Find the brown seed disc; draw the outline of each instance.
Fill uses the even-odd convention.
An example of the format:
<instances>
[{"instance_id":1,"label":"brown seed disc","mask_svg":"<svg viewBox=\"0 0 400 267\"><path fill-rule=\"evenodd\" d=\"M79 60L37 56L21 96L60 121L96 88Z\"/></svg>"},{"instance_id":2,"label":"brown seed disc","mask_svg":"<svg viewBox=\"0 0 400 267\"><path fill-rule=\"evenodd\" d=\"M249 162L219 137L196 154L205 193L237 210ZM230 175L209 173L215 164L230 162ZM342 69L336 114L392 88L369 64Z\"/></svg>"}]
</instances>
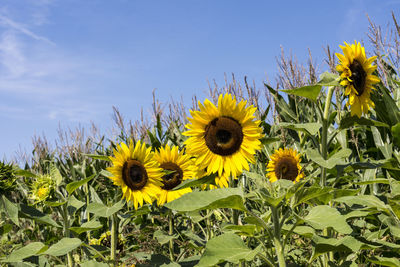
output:
<instances>
[{"instance_id":1,"label":"brown seed disc","mask_svg":"<svg viewBox=\"0 0 400 267\"><path fill-rule=\"evenodd\" d=\"M277 178L280 179L284 179L294 181L298 175L298 170L297 163L295 159L291 157L283 157L277 160L279 161L275 164L275 166L274 171Z\"/></svg>"},{"instance_id":2,"label":"brown seed disc","mask_svg":"<svg viewBox=\"0 0 400 267\"><path fill-rule=\"evenodd\" d=\"M174 163L168 162L161 164L160 167L168 171L172 171L171 173L167 174L162 177L163 181L162 180L163 184L162 189L169 190L173 189L173 188L182 183L183 177L183 172L179 166Z\"/></svg>"},{"instance_id":3,"label":"brown seed disc","mask_svg":"<svg viewBox=\"0 0 400 267\"><path fill-rule=\"evenodd\" d=\"M353 62L349 67L352 73L351 78L353 82L352 83L358 94L358 96L362 95L365 89L366 81L367 74L363 68L361 63L359 61L355 60L353 60Z\"/></svg>"},{"instance_id":4,"label":"brown seed disc","mask_svg":"<svg viewBox=\"0 0 400 267\"><path fill-rule=\"evenodd\" d=\"M122 175L123 180L128 187L132 190L139 190L143 188L146 184L148 180L148 176L146 171L142 163L136 160L129 160L123 164Z\"/></svg>"},{"instance_id":5,"label":"brown seed disc","mask_svg":"<svg viewBox=\"0 0 400 267\"><path fill-rule=\"evenodd\" d=\"M243 139L243 134L241 125L233 118L223 116L216 118L209 123L206 127L205 132L205 142L208 148L214 153L219 155L226 156L231 155L238 151L242 143Z\"/></svg>"}]
</instances>

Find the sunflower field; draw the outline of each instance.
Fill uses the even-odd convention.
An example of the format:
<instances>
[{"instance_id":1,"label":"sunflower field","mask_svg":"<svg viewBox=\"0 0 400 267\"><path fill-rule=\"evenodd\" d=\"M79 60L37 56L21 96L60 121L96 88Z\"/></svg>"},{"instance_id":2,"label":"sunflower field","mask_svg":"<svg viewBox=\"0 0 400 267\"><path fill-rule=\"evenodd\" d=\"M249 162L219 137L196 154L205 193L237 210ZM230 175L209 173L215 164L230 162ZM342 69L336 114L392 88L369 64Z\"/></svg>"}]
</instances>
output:
<instances>
[{"instance_id":1,"label":"sunflower field","mask_svg":"<svg viewBox=\"0 0 400 267\"><path fill-rule=\"evenodd\" d=\"M172 101L164 106L154 97L151 123L142 115L141 121L127 122L114 107L114 137L108 138L93 127L91 134L85 134L84 129L61 131L55 150L51 148L45 137L35 137L33 154L21 163L0 161L0 266L300 266L400 266L400 29L394 16L395 27L389 40L384 38L380 28L371 22L368 46L356 41L337 44L333 53L327 46L326 71L318 75L310 54L310 61L306 67L283 55L278 63L279 71L276 87L266 82L261 90L249 85L246 77L242 86L234 77L222 87L210 88L209 97L198 101L195 96L189 114L183 103Z\"/></svg>"}]
</instances>

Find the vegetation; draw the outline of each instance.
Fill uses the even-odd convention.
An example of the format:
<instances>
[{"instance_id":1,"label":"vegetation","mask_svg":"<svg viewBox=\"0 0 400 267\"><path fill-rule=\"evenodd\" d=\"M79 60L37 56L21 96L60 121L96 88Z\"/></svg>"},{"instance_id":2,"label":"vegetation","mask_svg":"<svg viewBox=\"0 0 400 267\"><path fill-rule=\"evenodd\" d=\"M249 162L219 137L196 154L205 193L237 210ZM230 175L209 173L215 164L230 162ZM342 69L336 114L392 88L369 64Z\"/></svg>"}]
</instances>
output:
<instances>
[{"instance_id":1,"label":"vegetation","mask_svg":"<svg viewBox=\"0 0 400 267\"><path fill-rule=\"evenodd\" d=\"M61 129L55 148L51 148L45 137L35 137L32 157L21 156L17 165L0 161L0 265L12 266L282 266L400 266L400 82L399 71L400 29L393 15L394 29L384 36L379 28L371 22L369 40L374 50L366 53L361 43L344 44L336 55L326 48L328 71L318 75L310 53L309 63L304 67L282 53L278 63L280 71L275 87L268 83L261 89L249 85L246 76L242 86L234 77L222 87L210 87L209 98L198 102L195 96L189 115L183 102L160 103L154 94L151 122L142 114L141 121L127 122L114 107L115 136L110 138L100 134L94 125L88 135L83 128L65 131Z\"/></svg>"}]
</instances>

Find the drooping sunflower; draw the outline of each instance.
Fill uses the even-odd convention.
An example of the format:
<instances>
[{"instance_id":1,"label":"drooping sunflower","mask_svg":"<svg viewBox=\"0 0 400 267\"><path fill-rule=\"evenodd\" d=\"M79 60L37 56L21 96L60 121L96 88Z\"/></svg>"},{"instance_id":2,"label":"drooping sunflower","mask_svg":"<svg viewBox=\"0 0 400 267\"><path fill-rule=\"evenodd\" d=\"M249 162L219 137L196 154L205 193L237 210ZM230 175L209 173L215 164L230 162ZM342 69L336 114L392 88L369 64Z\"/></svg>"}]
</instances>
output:
<instances>
[{"instance_id":1,"label":"drooping sunflower","mask_svg":"<svg viewBox=\"0 0 400 267\"><path fill-rule=\"evenodd\" d=\"M162 182L163 184L157 201L158 205L162 205L176 199L180 197L184 194L191 192L191 188L185 188L178 190L172 191L175 187L182 183L183 180L192 179L195 173L195 167L194 162L189 155L185 154L181 151L179 152L177 146L172 147L172 150L168 144L164 147L161 147L159 151L156 152L154 158L160 165L163 170L169 172L162 177Z\"/></svg>"},{"instance_id":2,"label":"drooping sunflower","mask_svg":"<svg viewBox=\"0 0 400 267\"><path fill-rule=\"evenodd\" d=\"M334 54L339 58L340 63L336 68L340 74L341 80L340 84L345 87L345 95L350 97L345 106L351 106L351 116L356 115L360 118L363 113L367 114L370 108L374 108L375 106L373 102L370 98L370 94L373 88L374 90L373 84L379 83L380 79L372 73L376 70L377 66L372 64L376 58L376 56L366 58L365 49L360 43L356 42L354 44L350 45L345 42L345 46L340 46L343 52L343 55L338 53Z\"/></svg>"},{"instance_id":3,"label":"drooping sunflower","mask_svg":"<svg viewBox=\"0 0 400 267\"><path fill-rule=\"evenodd\" d=\"M254 155L261 147L261 143L259 139L263 137L262 130L259 126L261 121L255 120L254 113L257 109L253 106L246 107L247 101L242 101L238 102L231 94L219 95L217 107L206 98L204 104L199 103L200 111L190 111L192 118L188 118L189 122L186 126L189 130L182 134L190 137L185 141L187 153L196 157L196 164L201 169L207 169L206 174L218 173L219 178L224 173L228 176L237 177L244 169L249 171L249 166L248 162L255 163Z\"/></svg>"},{"instance_id":4,"label":"drooping sunflower","mask_svg":"<svg viewBox=\"0 0 400 267\"><path fill-rule=\"evenodd\" d=\"M154 153L152 152L150 147L146 149L146 144L139 141L134 147L132 139L128 147L124 142L117 146L117 150L114 150L114 157L110 157L113 164L113 166L106 169L114 175L110 178L114 184L121 187L123 193L123 197L128 201L132 201L134 205L135 209L143 205L143 200L150 205L160 192L162 184L162 178L163 174L158 162L153 159Z\"/></svg>"},{"instance_id":5,"label":"drooping sunflower","mask_svg":"<svg viewBox=\"0 0 400 267\"><path fill-rule=\"evenodd\" d=\"M272 154L268 163L267 168L267 176L271 182L275 182L279 179L283 179L290 180L294 182L298 182L305 176L300 165L300 154L297 153L297 151L291 148L287 149L287 148L284 149L280 148L279 150L275 150L274 154Z\"/></svg>"}]
</instances>

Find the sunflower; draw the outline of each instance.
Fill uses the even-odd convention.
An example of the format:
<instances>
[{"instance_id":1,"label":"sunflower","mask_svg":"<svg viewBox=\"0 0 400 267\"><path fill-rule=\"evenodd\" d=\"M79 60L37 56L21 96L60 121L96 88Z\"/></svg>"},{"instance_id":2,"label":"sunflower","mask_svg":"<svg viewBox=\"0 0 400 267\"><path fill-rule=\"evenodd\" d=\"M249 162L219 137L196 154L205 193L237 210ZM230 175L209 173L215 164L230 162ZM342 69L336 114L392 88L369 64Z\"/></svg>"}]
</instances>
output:
<instances>
[{"instance_id":1,"label":"sunflower","mask_svg":"<svg viewBox=\"0 0 400 267\"><path fill-rule=\"evenodd\" d=\"M297 151L291 148L289 149L285 148L285 149L280 148L279 150L275 150L274 154L271 155L271 159L268 163L267 168L267 172L268 170L267 176L271 182L275 182L279 179L283 179L290 180L294 182L298 182L304 177L304 173L302 172L302 168L300 165L300 154L297 153Z\"/></svg>"},{"instance_id":2,"label":"sunflower","mask_svg":"<svg viewBox=\"0 0 400 267\"><path fill-rule=\"evenodd\" d=\"M253 106L246 107L247 101L241 101L237 103L236 98L229 94L218 96L218 108L206 98L204 105L199 102L200 111L190 111L193 118L188 118L189 122L186 126L189 130L182 134L190 137L185 141L187 153L196 157L196 164L201 169L207 169L206 174L218 173L219 178L224 173L228 178L231 174L234 178L241 173L243 169L249 170L249 166L248 162L255 163L254 155L261 147L261 143L259 139L263 137L262 130L259 126L260 120L255 120L254 113L257 109Z\"/></svg>"},{"instance_id":3,"label":"sunflower","mask_svg":"<svg viewBox=\"0 0 400 267\"><path fill-rule=\"evenodd\" d=\"M375 89L372 85L377 83L381 80L372 73L376 70L377 66L371 65L377 57L375 56L367 58L365 52L365 48L360 45L362 44L355 42L354 44L350 45L345 42L345 46L340 46L344 55L338 53L334 54L339 58L340 63L336 68L342 78L340 84L345 87L345 95L349 96L349 100L346 104L346 106L351 106L351 116L356 115L360 118L363 113L367 113L371 107L374 108L375 106L373 102L370 98L371 89Z\"/></svg>"},{"instance_id":4,"label":"sunflower","mask_svg":"<svg viewBox=\"0 0 400 267\"><path fill-rule=\"evenodd\" d=\"M29 198L34 201L35 204L46 200L50 197L55 188L55 182L51 176L46 174L47 175L37 175L33 181L33 182L30 187L31 187Z\"/></svg>"},{"instance_id":5,"label":"sunflower","mask_svg":"<svg viewBox=\"0 0 400 267\"><path fill-rule=\"evenodd\" d=\"M163 185L159 194L157 204L162 205L176 199L180 197L184 194L188 193L192 191L190 188L184 188L179 190L173 191L175 187L182 183L183 180L192 179L194 175L195 171L194 160L191 159L190 156L178 151L178 147L175 146L171 149L167 144L164 149L162 146L159 151L155 153L154 159L158 162L163 170L169 172L162 177L163 181L162 180Z\"/></svg>"},{"instance_id":6,"label":"sunflower","mask_svg":"<svg viewBox=\"0 0 400 267\"><path fill-rule=\"evenodd\" d=\"M151 148L146 148L146 144L139 141L134 147L132 139L128 147L124 142L117 146L117 150L114 150L114 157L110 157L113 164L113 166L106 169L114 175L110 178L114 184L121 187L123 193L123 197L133 202L135 209L143 205L143 201L151 204L160 192L162 184L162 178L163 174L158 162L153 159L154 154L151 150Z\"/></svg>"}]
</instances>

